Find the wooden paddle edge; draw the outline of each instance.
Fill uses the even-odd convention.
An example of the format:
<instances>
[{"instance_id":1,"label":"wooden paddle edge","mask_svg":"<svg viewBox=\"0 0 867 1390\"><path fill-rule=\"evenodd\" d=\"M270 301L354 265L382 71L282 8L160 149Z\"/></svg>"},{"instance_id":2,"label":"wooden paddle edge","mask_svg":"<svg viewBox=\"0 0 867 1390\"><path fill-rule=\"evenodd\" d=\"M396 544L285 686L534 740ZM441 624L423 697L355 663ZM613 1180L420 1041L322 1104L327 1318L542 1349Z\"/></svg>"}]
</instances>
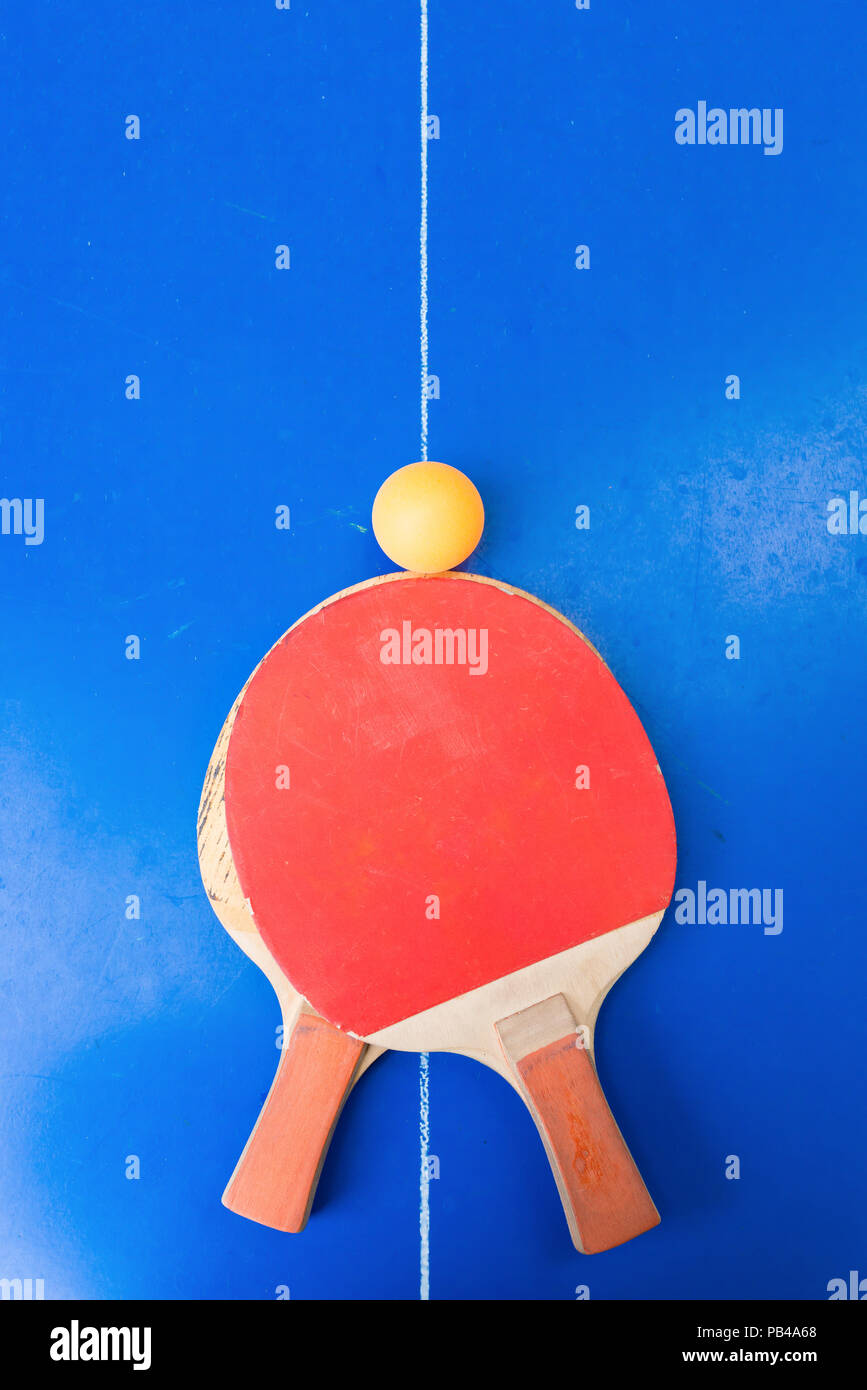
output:
<instances>
[{"instance_id":1,"label":"wooden paddle edge","mask_svg":"<svg viewBox=\"0 0 867 1390\"><path fill-rule=\"evenodd\" d=\"M495 1023L554 995L563 994L577 1022L586 1032L586 1044L592 1056L594 1031L600 1007L613 985L648 945L661 922L665 908L449 1000L370 1035L365 1041L397 1050L458 1052L484 1062L514 1085L514 1078L504 1059L495 1030Z\"/></svg>"},{"instance_id":2,"label":"wooden paddle edge","mask_svg":"<svg viewBox=\"0 0 867 1390\"><path fill-rule=\"evenodd\" d=\"M200 801L197 826L197 840L200 874L212 908L224 929L235 943L266 977L274 990L280 1004L283 1021L284 1037L290 1033L305 1002L286 977L260 936L237 875L228 836L225 811L225 771L226 753L235 717L248 685L248 680L232 706L218 737L205 777ZM382 1049L373 1046L365 1051L355 1076L356 1081L381 1053Z\"/></svg>"}]
</instances>

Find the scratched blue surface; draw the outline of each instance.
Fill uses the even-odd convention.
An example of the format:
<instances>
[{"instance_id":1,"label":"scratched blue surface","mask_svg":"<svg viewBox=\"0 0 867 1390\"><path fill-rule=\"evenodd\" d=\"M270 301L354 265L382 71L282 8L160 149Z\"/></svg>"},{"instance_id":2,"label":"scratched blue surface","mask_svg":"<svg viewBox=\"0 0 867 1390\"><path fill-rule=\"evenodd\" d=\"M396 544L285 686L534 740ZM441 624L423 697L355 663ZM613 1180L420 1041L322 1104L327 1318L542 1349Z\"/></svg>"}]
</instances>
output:
<instances>
[{"instance_id":1,"label":"scratched blue surface","mask_svg":"<svg viewBox=\"0 0 867 1390\"><path fill-rule=\"evenodd\" d=\"M442 133L430 146L430 368L442 385L430 408L431 454L468 470L488 503L487 533L472 567L530 590L570 615L601 650L640 711L668 780L679 831L678 885L783 889L784 926L679 924L670 911L654 943L611 994L596 1034L601 1078L664 1219L653 1234L591 1260L573 1252L539 1141L515 1094L464 1058L431 1059L431 1298L592 1299L826 1298L828 1280L867 1268L863 1083L866 536L828 533L828 499L867 493L863 16L855 3L639 4L430 0L430 103ZM46 1297L255 1298L417 1298L419 1289L418 1060L391 1054L363 1078L340 1123L307 1232L285 1237L229 1215L218 1199L273 1075L278 1008L268 985L220 929L200 889L193 832L200 785L221 722L250 669L290 622L330 592L390 568L368 530L369 503L384 475L418 456L418 5L210 4L187 10L162 0L142 8L103 4L19 6L3 24L4 133L0 492L45 501L44 543L0 535L2 994L0 998L0 1277L44 1278ZM784 152L676 145L674 112L698 104L784 108ZM279 503L292 507L288 534L272 524ZM141 661L123 658L128 634L141 636ZM590 270L575 270L575 245L591 246ZM141 896L141 921L125 920L127 895ZM127 114L140 115L141 140L123 137ZM124 399L127 375L141 376L141 400ZM291 270L274 269L279 243L291 246ZM724 398L729 373L741 377L741 399ZM590 506L590 530L575 529L577 505Z\"/></svg>"}]
</instances>

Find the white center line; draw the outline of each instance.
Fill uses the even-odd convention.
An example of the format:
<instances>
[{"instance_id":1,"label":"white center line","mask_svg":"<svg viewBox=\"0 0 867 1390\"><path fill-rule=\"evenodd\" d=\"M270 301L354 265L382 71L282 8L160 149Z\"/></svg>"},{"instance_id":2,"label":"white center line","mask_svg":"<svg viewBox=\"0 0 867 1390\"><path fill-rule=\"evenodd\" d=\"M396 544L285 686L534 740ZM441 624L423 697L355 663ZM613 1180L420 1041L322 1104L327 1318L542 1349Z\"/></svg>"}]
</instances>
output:
<instances>
[{"instance_id":1,"label":"white center line","mask_svg":"<svg viewBox=\"0 0 867 1390\"><path fill-rule=\"evenodd\" d=\"M420 1192L420 1299L427 1302L430 1297L430 1176L428 1155L430 1134L429 1121L429 1055L423 1052L420 1056L419 1078Z\"/></svg>"},{"instance_id":2,"label":"white center line","mask_svg":"<svg viewBox=\"0 0 867 1390\"><path fill-rule=\"evenodd\" d=\"M427 461L428 453L428 288L428 210L427 132L428 114L428 23L427 0L421 0L420 31L420 251L420 329L421 445L420 458Z\"/></svg>"}]
</instances>

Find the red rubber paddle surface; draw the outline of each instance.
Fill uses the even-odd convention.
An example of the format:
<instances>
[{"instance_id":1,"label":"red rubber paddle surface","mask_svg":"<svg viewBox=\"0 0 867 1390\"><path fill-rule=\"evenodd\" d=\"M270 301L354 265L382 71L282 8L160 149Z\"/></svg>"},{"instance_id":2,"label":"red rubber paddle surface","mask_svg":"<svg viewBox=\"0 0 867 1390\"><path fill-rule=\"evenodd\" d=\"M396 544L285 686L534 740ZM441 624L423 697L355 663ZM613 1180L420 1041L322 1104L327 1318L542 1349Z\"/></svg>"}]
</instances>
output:
<instances>
[{"instance_id":1,"label":"red rubber paddle surface","mask_svg":"<svg viewBox=\"0 0 867 1390\"><path fill-rule=\"evenodd\" d=\"M675 862L675 833L669 800L652 748L630 703L600 658L565 622L527 598L460 575L398 579L349 593L315 611L277 643L254 674L238 710L227 753L225 814L236 869L263 938L293 985L326 1019L363 1037L495 979L666 907L671 896ZM487 634L487 669L482 673L480 637L469 651L477 663L446 663L448 646L436 647L436 629ZM394 654L413 656L413 642L403 646L404 623L409 623L417 658L425 655L424 631L430 634L431 664L382 662L383 632L398 631ZM589 768L590 789L575 788L578 766Z\"/></svg>"}]
</instances>

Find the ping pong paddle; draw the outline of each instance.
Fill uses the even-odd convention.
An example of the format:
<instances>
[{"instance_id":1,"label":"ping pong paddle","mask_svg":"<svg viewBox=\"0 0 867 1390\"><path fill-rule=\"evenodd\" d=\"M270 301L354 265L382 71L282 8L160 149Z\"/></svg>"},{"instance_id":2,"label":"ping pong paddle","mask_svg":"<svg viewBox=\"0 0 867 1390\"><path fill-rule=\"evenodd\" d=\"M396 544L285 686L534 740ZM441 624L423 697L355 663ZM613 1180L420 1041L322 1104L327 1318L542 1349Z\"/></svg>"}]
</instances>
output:
<instances>
[{"instance_id":1,"label":"ping pong paddle","mask_svg":"<svg viewBox=\"0 0 867 1390\"><path fill-rule=\"evenodd\" d=\"M648 944L672 895L676 839L671 808L657 760L637 716L601 657L566 618L530 595L481 576L451 573L426 576L399 573L345 590L317 608L279 640L253 674L238 705L226 752L224 813L240 887L274 963L315 1011L352 1038L405 1051L462 1051L497 1069L523 1096L543 1137L576 1247L588 1253L607 1249L652 1227L660 1219L598 1085L591 1038L600 1004L616 979ZM290 770L279 786L274 774L280 765Z\"/></svg>"},{"instance_id":2,"label":"ping pong paddle","mask_svg":"<svg viewBox=\"0 0 867 1390\"><path fill-rule=\"evenodd\" d=\"M225 754L239 701L235 703L221 731L206 774L199 810L198 837L200 871L212 906L224 929L266 976L277 994L283 1019L283 1037L280 1064L262 1110L223 1195L223 1204L233 1212L265 1225L289 1232L301 1231L306 1224L330 1141L345 1100L356 1081L382 1051L342 1033L316 1014L291 985L261 939L237 877L226 830L224 796Z\"/></svg>"}]
</instances>

